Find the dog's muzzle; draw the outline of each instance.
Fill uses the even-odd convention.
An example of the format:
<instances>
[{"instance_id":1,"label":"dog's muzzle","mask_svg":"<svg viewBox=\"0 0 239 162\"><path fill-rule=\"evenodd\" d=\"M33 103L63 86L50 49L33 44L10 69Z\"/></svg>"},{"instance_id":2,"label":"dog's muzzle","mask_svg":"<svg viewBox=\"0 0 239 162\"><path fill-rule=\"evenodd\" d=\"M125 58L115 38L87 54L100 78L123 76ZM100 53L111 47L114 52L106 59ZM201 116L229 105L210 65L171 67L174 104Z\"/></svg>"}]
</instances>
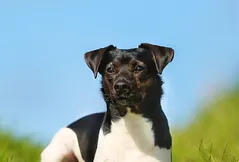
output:
<instances>
[{"instance_id":1,"label":"dog's muzzle","mask_svg":"<svg viewBox=\"0 0 239 162\"><path fill-rule=\"evenodd\" d=\"M121 79L117 81L116 81L113 88L114 88L115 93L118 99L119 98L126 99L130 92L130 84L125 80Z\"/></svg>"},{"instance_id":2,"label":"dog's muzzle","mask_svg":"<svg viewBox=\"0 0 239 162\"><path fill-rule=\"evenodd\" d=\"M120 105L130 105L130 104L139 102L141 100L141 96L140 93L136 93L136 91L132 89L131 83L124 79L118 79L114 84L113 88L114 90L114 102Z\"/></svg>"}]
</instances>

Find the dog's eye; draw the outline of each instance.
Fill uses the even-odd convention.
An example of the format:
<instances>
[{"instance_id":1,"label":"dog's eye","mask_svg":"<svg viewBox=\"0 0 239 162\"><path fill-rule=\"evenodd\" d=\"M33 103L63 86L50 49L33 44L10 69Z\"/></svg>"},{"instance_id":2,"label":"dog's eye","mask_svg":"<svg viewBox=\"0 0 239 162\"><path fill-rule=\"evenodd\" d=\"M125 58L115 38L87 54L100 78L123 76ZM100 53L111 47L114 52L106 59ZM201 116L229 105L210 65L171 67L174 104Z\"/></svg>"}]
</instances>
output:
<instances>
[{"instance_id":1,"label":"dog's eye","mask_svg":"<svg viewBox=\"0 0 239 162\"><path fill-rule=\"evenodd\" d=\"M135 67L135 71L138 72L145 70L144 69L144 67L143 66L139 66L139 65Z\"/></svg>"},{"instance_id":2,"label":"dog's eye","mask_svg":"<svg viewBox=\"0 0 239 162\"><path fill-rule=\"evenodd\" d=\"M108 73L114 73L114 69L112 67L108 67L107 70Z\"/></svg>"}]
</instances>

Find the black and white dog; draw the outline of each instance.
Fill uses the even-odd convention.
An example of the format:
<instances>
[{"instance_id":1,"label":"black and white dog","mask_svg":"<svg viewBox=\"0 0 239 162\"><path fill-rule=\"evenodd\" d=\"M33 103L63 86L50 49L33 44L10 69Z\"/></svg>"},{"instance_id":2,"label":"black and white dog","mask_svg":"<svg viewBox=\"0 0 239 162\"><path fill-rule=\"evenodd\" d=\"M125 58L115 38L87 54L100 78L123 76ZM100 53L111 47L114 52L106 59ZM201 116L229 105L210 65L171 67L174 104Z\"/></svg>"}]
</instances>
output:
<instances>
[{"instance_id":1,"label":"black and white dog","mask_svg":"<svg viewBox=\"0 0 239 162\"><path fill-rule=\"evenodd\" d=\"M49 145L44 149L41 155L41 162L61 162L65 161L86 162L172 162L171 151L172 141L167 119L161 108L162 86L163 82L158 74L161 74L166 65L173 60L174 54L174 50L171 48L145 43L141 43L138 48L126 49L118 49L112 45L88 52L84 56L86 63L93 72L96 79L98 72L102 75L102 90L103 97L106 103L106 112L92 114L84 117L78 120L66 127L59 130L53 138Z\"/></svg>"}]
</instances>

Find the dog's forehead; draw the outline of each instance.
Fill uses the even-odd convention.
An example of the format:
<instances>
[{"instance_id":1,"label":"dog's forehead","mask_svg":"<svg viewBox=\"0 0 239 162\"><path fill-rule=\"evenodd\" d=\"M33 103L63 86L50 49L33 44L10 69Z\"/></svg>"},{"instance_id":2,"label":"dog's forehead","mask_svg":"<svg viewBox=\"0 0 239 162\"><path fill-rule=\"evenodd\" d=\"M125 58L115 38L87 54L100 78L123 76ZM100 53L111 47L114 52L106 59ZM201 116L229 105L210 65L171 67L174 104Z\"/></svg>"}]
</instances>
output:
<instances>
[{"instance_id":1,"label":"dog's forehead","mask_svg":"<svg viewBox=\"0 0 239 162\"><path fill-rule=\"evenodd\" d=\"M139 48L132 48L130 49L116 49L112 51L109 52L110 58L111 56L111 61L115 61L123 63L127 63L134 59L140 58L139 57L140 54L141 56L144 51L143 49Z\"/></svg>"}]
</instances>

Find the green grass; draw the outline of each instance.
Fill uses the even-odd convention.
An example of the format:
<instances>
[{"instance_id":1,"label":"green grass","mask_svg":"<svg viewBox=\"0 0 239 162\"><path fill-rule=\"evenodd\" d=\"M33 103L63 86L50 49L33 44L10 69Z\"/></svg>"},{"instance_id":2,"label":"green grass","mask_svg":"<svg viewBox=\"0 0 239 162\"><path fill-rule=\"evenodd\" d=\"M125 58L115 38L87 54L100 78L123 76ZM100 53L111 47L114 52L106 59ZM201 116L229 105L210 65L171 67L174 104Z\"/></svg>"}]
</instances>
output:
<instances>
[{"instance_id":1,"label":"green grass","mask_svg":"<svg viewBox=\"0 0 239 162\"><path fill-rule=\"evenodd\" d=\"M180 130L175 130L173 133L173 158L175 162L201 162L205 161L210 162L239 162L239 87L233 89L228 92L223 96L218 96L216 100L204 107L192 123L184 128Z\"/></svg>"},{"instance_id":2,"label":"green grass","mask_svg":"<svg viewBox=\"0 0 239 162\"><path fill-rule=\"evenodd\" d=\"M173 130L172 134L173 138L173 162L204 162L202 161L210 162L239 162L239 91L239 86L233 90L227 92L224 96L218 96L217 99L202 107L200 112L192 123L179 130ZM33 140L26 138L17 138L12 135L12 133L4 131L0 131L0 162L39 162L39 157L42 150L42 146L38 144L33 144Z\"/></svg>"},{"instance_id":3,"label":"green grass","mask_svg":"<svg viewBox=\"0 0 239 162\"><path fill-rule=\"evenodd\" d=\"M41 145L39 144L34 144L33 140L30 139L26 137L24 138L17 138L12 135L12 133L4 131L0 131L0 162L39 162L39 156L42 149Z\"/></svg>"}]
</instances>

